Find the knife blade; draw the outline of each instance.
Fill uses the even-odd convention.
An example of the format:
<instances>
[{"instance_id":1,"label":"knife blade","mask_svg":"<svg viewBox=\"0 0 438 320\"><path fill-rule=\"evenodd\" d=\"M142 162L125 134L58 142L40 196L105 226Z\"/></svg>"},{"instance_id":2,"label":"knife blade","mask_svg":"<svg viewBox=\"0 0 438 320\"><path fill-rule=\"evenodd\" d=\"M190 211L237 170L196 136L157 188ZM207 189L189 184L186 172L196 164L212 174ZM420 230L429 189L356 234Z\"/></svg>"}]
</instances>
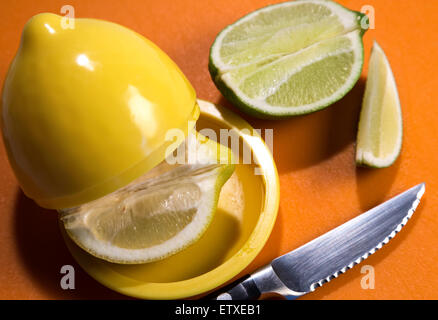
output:
<instances>
[{"instance_id":1,"label":"knife blade","mask_svg":"<svg viewBox=\"0 0 438 320\"><path fill-rule=\"evenodd\" d=\"M243 300L256 299L265 294L278 293L288 299L295 299L312 291L350 269L374 253L391 240L402 228L407 222L417 207L425 190L425 182L414 187L366 212L296 249L275 259L271 263L236 281L208 297L218 300Z\"/></svg>"}]
</instances>

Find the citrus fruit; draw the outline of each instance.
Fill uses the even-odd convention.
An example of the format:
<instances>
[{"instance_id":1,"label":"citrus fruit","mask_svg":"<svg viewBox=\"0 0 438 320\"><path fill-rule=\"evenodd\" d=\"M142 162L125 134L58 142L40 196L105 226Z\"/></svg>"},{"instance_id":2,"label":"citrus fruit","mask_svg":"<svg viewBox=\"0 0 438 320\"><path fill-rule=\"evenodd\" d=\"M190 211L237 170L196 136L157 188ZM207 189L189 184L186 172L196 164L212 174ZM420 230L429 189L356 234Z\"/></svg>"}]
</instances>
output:
<instances>
[{"instance_id":1,"label":"citrus fruit","mask_svg":"<svg viewBox=\"0 0 438 320\"><path fill-rule=\"evenodd\" d=\"M400 153L402 144L402 116L401 107L395 80L388 60L384 52L377 42L374 43L369 63L369 69L359 123L356 150L356 163L360 165L380 168L389 166L394 163Z\"/></svg>"},{"instance_id":2,"label":"citrus fruit","mask_svg":"<svg viewBox=\"0 0 438 320\"><path fill-rule=\"evenodd\" d=\"M190 137L185 143L186 151L186 159L191 159L192 163L184 164L169 164L170 161L164 161L140 179L117 191L95 201L73 208L61 210L60 217L69 236L83 249L95 256L115 263L143 263L159 260L178 252L199 239L209 224L215 211L222 186L232 174L234 167L230 160L231 150L197 133L195 138ZM195 140L194 144L186 143Z\"/></svg>"},{"instance_id":3,"label":"citrus fruit","mask_svg":"<svg viewBox=\"0 0 438 320\"><path fill-rule=\"evenodd\" d=\"M310 113L328 106L340 99L354 86L360 76L363 64L363 50L361 21L367 17L361 13L349 10L334 2L322 0L308 0L281 3L260 9L245 16L219 33L210 50L209 69L213 81L225 97L245 112L261 118L279 118Z\"/></svg>"}]
</instances>

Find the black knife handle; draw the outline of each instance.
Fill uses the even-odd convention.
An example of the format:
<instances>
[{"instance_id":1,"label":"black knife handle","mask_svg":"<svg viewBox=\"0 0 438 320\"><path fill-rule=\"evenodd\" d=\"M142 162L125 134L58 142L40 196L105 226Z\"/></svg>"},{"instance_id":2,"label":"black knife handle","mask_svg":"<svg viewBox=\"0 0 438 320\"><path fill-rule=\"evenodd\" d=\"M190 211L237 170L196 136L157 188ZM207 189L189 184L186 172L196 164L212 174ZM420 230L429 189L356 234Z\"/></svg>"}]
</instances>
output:
<instances>
[{"instance_id":1,"label":"black knife handle","mask_svg":"<svg viewBox=\"0 0 438 320\"><path fill-rule=\"evenodd\" d=\"M255 300L260 297L261 294L254 281L250 275L247 275L216 291L204 297L205 299L224 300Z\"/></svg>"}]
</instances>

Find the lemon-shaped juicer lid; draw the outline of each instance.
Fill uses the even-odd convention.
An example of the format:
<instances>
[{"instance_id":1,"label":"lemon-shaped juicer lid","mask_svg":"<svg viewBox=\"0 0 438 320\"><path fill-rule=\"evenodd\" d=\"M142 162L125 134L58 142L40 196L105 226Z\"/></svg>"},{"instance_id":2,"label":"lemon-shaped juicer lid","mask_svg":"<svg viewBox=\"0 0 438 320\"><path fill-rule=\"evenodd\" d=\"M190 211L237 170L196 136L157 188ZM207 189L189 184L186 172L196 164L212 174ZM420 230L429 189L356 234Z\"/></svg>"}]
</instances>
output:
<instances>
[{"instance_id":1,"label":"lemon-shaped juicer lid","mask_svg":"<svg viewBox=\"0 0 438 320\"><path fill-rule=\"evenodd\" d=\"M18 51L10 67L4 84L2 98L2 132L10 163L25 194L44 207L58 209L75 206L98 198L123 187L161 162L167 154L173 151L193 127L199 113L194 89L173 61L151 41L120 25L95 19L74 19L74 25L63 24L62 17L54 14L44 13L32 17L25 26ZM185 134L168 134L174 128Z\"/></svg>"}]
</instances>

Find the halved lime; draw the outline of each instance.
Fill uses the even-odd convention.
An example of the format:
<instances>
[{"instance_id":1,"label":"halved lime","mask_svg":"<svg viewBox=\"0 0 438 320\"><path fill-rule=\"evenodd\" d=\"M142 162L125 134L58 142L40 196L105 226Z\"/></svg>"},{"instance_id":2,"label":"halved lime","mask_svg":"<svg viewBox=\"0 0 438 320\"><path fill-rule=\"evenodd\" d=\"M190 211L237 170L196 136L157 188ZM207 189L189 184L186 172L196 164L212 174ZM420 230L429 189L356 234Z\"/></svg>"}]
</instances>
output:
<instances>
[{"instance_id":1,"label":"halved lime","mask_svg":"<svg viewBox=\"0 0 438 320\"><path fill-rule=\"evenodd\" d=\"M221 188L231 175L234 169L231 159L231 150L197 133L195 138L186 141L186 158L192 158L190 164L168 164L172 161L164 161L143 177L124 188L97 200L74 208L62 210L60 217L69 236L83 249L95 256L111 262L122 263L144 263L162 259L180 251L200 238L209 224L215 212Z\"/></svg>"},{"instance_id":2,"label":"halved lime","mask_svg":"<svg viewBox=\"0 0 438 320\"><path fill-rule=\"evenodd\" d=\"M369 63L369 68L365 91L359 124L356 151L356 163L360 165L380 168L389 166L394 163L400 153L402 144L402 116L400 102L394 77L388 60L384 52L377 42L374 43Z\"/></svg>"},{"instance_id":3,"label":"halved lime","mask_svg":"<svg viewBox=\"0 0 438 320\"><path fill-rule=\"evenodd\" d=\"M272 5L255 11L242 18L219 33L210 50L209 70L214 82L225 97L244 111L261 118L279 118L309 113L319 110L332 104L343 97L354 85L360 76L363 64L363 50L361 22L367 17L361 13L349 10L334 2L323 0L302 0Z\"/></svg>"}]
</instances>

